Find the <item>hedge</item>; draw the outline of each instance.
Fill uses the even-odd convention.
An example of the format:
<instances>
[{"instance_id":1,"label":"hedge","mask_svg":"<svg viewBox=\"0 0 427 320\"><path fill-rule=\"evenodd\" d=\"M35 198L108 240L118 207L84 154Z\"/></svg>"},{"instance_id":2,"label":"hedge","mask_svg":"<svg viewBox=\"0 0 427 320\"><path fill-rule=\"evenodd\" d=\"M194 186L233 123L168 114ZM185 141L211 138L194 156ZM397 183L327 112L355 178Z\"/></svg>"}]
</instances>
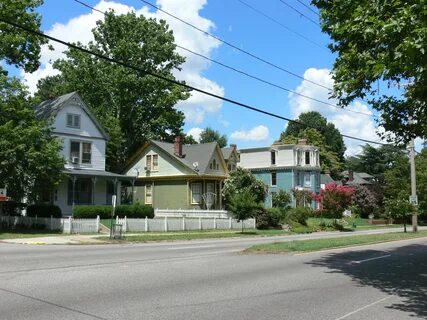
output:
<instances>
[{"instance_id":1,"label":"hedge","mask_svg":"<svg viewBox=\"0 0 427 320\"><path fill-rule=\"evenodd\" d=\"M83 205L81 206L76 206L73 211L74 218L95 218L99 215L101 219L106 219L111 218L112 209L112 205ZM154 210L151 206L138 204L134 204L132 205L120 205L116 206L115 212L115 216L131 218L146 218L144 217L153 218L154 216Z\"/></svg>"},{"instance_id":2,"label":"hedge","mask_svg":"<svg viewBox=\"0 0 427 320\"><path fill-rule=\"evenodd\" d=\"M47 204L39 203L41 204L33 204L28 206L27 209L27 216L30 217L49 217L53 216L55 218L61 218L62 214L61 209L57 205Z\"/></svg>"}]
</instances>

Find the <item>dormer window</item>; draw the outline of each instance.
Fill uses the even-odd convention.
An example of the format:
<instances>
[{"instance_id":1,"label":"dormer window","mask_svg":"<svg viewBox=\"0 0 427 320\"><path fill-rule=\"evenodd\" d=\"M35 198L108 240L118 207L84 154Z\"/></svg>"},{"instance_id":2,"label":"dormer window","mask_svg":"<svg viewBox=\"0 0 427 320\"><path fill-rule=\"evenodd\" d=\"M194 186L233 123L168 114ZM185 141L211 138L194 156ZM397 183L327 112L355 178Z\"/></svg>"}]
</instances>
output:
<instances>
[{"instance_id":1,"label":"dormer window","mask_svg":"<svg viewBox=\"0 0 427 320\"><path fill-rule=\"evenodd\" d=\"M276 152L277 151L273 150L269 153L271 153L271 165L276 165Z\"/></svg>"},{"instance_id":2,"label":"dormer window","mask_svg":"<svg viewBox=\"0 0 427 320\"><path fill-rule=\"evenodd\" d=\"M158 160L158 155L156 154L152 154L154 155L147 155L146 158L146 163L145 170L148 171L157 171L159 167Z\"/></svg>"},{"instance_id":3,"label":"dormer window","mask_svg":"<svg viewBox=\"0 0 427 320\"><path fill-rule=\"evenodd\" d=\"M210 164L210 169L213 170L219 170L219 165L216 160L217 159L213 159L213 160Z\"/></svg>"},{"instance_id":4,"label":"dormer window","mask_svg":"<svg viewBox=\"0 0 427 320\"><path fill-rule=\"evenodd\" d=\"M79 114L72 114L68 113L67 116L67 127L74 128L80 129L81 117Z\"/></svg>"},{"instance_id":5,"label":"dormer window","mask_svg":"<svg viewBox=\"0 0 427 320\"><path fill-rule=\"evenodd\" d=\"M305 151L305 163L306 165L310 165L310 151Z\"/></svg>"}]
</instances>

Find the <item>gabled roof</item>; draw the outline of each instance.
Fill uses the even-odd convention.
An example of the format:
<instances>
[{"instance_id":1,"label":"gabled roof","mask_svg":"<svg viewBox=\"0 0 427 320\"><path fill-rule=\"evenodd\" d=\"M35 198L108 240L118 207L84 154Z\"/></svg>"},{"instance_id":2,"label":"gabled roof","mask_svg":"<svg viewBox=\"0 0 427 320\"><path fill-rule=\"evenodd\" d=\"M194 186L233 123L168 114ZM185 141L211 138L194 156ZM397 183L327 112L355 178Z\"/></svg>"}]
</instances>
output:
<instances>
[{"instance_id":1,"label":"gabled roof","mask_svg":"<svg viewBox=\"0 0 427 320\"><path fill-rule=\"evenodd\" d=\"M226 173L227 169L221 150L216 142L207 143L190 145L182 145L182 151L183 157L176 156L174 152L174 143L170 143L156 140L150 140L132 157L124 169L127 170L140 159L140 156L147 147L152 144L166 152L169 156L182 164L196 174L207 174L209 167L210 160L217 151ZM197 162L198 166L196 171L193 164Z\"/></svg>"},{"instance_id":2,"label":"gabled roof","mask_svg":"<svg viewBox=\"0 0 427 320\"><path fill-rule=\"evenodd\" d=\"M367 173L363 172L353 172L353 179L352 181L348 181L346 182L347 184L362 185L368 185L373 183L369 180L373 180L375 177ZM346 170L341 173L343 177L348 178L348 170Z\"/></svg>"},{"instance_id":3,"label":"gabled roof","mask_svg":"<svg viewBox=\"0 0 427 320\"><path fill-rule=\"evenodd\" d=\"M80 96L77 92L72 92L67 94L54 98L44 101L38 105L34 107L35 112L36 116L40 119L50 119L56 116L60 110L70 102L73 102L74 105L77 105L83 109L101 133L103 137L107 140L109 140L109 137L102 126L99 123L96 118L86 105Z\"/></svg>"},{"instance_id":4,"label":"gabled roof","mask_svg":"<svg viewBox=\"0 0 427 320\"><path fill-rule=\"evenodd\" d=\"M328 174L321 174L320 177L320 184L326 184L324 185L335 182L337 181L334 181L332 177Z\"/></svg>"},{"instance_id":5,"label":"gabled roof","mask_svg":"<svg viewBox=\"0 0 427 320\"><path fill-rule=\"evenodd\" d=\"M225 147L221 148L221 151L223 156L225 160L228 160L234 152L237 156L237 152L236 147L235 145L231 145L233 146Z\"/></svg>"}]
</instances>

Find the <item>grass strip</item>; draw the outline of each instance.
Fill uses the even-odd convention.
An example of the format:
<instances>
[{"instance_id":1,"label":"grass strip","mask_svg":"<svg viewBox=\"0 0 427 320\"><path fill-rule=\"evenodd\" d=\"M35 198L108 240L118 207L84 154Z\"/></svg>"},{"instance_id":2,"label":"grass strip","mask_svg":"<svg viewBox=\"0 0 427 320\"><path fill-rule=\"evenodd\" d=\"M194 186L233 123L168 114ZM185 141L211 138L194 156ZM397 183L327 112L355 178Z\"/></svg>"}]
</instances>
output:
<instances>
[{"instance_id":1,"label":"grass strip","mask_svg":"<svg viewBox=\"0 0 427 320\"><path fill-rule=\"evenodd\" d=\"M10 239L25 238L45 237L50 236L58 236L63 235L62 232L58 231L47 232L45 229L44 231L38 230L30 230L24 229L26 230L13 230L1 231L0 229L0 240Z\"/></svg>"},{"instance_id":2,"label":"grass strip","mask_svg":"<svg viewBox=\"0 0 427 320\"><path fill-rule=\"evenodd\" d=\"M300 240L278 242L267 244L255 245L245 250L245 252L254 253L275 253L298 252L306 252L345 247L366 244L371 244L408 239L424 237L427 237L427 230L423 230L416 233L410 232L406 233L402 232L382 234L366 235L351 236L335 238L320 239Z\"/></svg>"}]
</instances>

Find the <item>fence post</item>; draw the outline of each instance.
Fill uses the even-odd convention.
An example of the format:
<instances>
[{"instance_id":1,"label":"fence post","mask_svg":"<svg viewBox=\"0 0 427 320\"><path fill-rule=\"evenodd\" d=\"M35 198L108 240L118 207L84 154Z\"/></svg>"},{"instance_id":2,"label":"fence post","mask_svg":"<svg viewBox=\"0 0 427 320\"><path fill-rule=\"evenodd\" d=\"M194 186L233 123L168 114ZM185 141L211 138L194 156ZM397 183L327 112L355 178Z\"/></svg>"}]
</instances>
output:
<instances>
[{"instance_id":1,"label":"fence post","mask_svg":"<svg viewBox=\"0 0 427 320\"><path fill-rule=\"evenodd\" d=\"M199 219L199 230L202 230L202 221L200 216Z\"/></svg>"},{"instance_id":2,"label":"fence post","mask_svg":"<svg viewBox=\"0 0 427 320\"><path fill-rule=\"evenodd\" d=\"M256 229L256 219L254 216L253 221L253 228Z\"/></svg>"},{"instance_id":3,"label":"fence post","mask_svg":"<svg viewBox=\"0 0 427 320\"><path fill-rule=\"evenodd\" d=\"M165 216L164 219L164 231L167 232L168 230L167 220L167 216Z\"/></svg>"},{"instance_id":4,"label":"fence post","mask_svg":"<svg viewBox=\"0 0 427 320\"><path fill-rule=\"evenodd\" d=\"M144 227L145 232L148 232L148 218L146 215L145 220L145 229Z\"/></svg>"},{"instance_id":5,"label":"fence post","mask_svg":"<svg viewBox=\"0 0 427 320\"><path fill-rule=\"evenodd\" d=\"M50 230L53 230L53 217L51 214L50 219Z\"/></svg>"},{"instance_id":6,"label":"fence post","mask_svg":"<svg viewBox=\"0 0 427 320\"><path fill-rule=\"evenodd\" d=\"M232 219L230 216L229 221L229 229L232 229Z\"/></svg>"},{"instance_id":7,"label":"fence post","mask_svg":"<svg viewBox=\"0 0 427 320\"><path fill-rule=\"evenodd\" d=\"M70 215L69 220L69 232L71 235L72 231L72 218Z\"/></svg>"},{"instance_id":8,"label":"fence post","mask_svg":"<svg viewBox=\"0 0 427 320\"><path fill-rule=\"evenodd\" d=\"M214 218L213 222L214 220L214 229L218 229L217 228L216 217L214 216L213 220Z\"/></svg>"},{"instance_id":9,"label":"fence post","mask_svg":"<svg viewBox=\"0 0 427 320\"><path fill-rule=\"evenodd\" d=\"M100 227L100 217L101 216L97 215L96 222L96 232L99 233Z\"/></svg>"},{"instance_id":10,"label":"fence post","mask_svg":"<svg viewBox=\"0 0 427 320\"><path fill-rule=\"evenodd\" d=\"M114 223L118 224L119 222L119 218L120 217L116 216L116 222Z\"/></svg>"},{"instance_id":11,"label":"fence post","mask_svg":"<svg viewBox=\"0 0 427 320\"><path fill-rule=\"evenodd\" d=\"M127 216L124 217L123 232L127 232Z\"/></svg>"},{"instance_id":12,"label":"fence post","mask_svg":"<svg viewBox=\"0 0 427 320\"><path fill-rule=\"evenodd\" d=\"M182 219L182 230L185 231L185 216L183 216Z\"/></svg>"}]
</instances>

